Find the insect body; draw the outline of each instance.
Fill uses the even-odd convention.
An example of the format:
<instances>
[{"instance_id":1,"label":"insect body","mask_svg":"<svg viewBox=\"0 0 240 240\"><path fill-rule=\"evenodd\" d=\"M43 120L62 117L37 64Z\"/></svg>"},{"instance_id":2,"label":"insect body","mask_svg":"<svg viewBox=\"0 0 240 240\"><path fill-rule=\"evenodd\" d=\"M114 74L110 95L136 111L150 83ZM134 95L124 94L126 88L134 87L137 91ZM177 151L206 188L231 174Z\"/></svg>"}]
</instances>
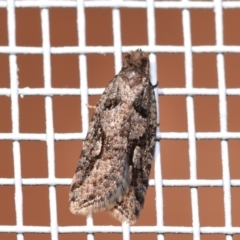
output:
<instances>
[{"instance_id":1,"label":"insect body","mask_svg":"<svg viewBox=\"0 0 240 240\"><path fill-rule=\"evenodd\" d=\"M70 207L70 211L75 214L80 214L87 215L95 212L107 210L113 217L121 222L127 221L131 224L135 223L143 207L154 150L156 129L157 124L156 119L156 102L154 94L154 86L151 85L149 74L149 60L144 55L141 50L133 51L126 55L121 71L111 81L98 102L88 132L72 182L69 195Z\"/></svg>"}]
</instances>

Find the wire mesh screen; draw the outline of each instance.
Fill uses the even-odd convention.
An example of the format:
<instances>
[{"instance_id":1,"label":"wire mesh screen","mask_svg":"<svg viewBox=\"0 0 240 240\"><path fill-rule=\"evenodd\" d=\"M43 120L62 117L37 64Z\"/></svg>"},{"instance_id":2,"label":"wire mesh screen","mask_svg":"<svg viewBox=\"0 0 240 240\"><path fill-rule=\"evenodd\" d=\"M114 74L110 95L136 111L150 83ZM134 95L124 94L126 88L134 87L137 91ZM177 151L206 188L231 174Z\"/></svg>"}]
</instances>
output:
<instances>
[{"instance_id":1,"label":"wire mesh screen","mask_svg":"<svg viewBox=\"0 0 240 240\"><path fill-rule=\"evenodd\" d=\"M240 239L240 108L240 1L156 1L152 0L140 1L109 0L67 1L51 0L47 1L13 0L0 0L0 147L1 151L0 170L0 239L8 240L39 239L43 240L86 239L90 240L111 239L205 239ZM151 79L153 84L157 83L159 129L156 142L155 157L151 172L144 208L137 223L133 226L118 223L105 212L101 212L87 218L73 215L69 212L68 195L70 184L93 111L88 105L95 105L107 84L122 67L122 54L139 48L149 54Z\"/></svg>"}]
</instances>

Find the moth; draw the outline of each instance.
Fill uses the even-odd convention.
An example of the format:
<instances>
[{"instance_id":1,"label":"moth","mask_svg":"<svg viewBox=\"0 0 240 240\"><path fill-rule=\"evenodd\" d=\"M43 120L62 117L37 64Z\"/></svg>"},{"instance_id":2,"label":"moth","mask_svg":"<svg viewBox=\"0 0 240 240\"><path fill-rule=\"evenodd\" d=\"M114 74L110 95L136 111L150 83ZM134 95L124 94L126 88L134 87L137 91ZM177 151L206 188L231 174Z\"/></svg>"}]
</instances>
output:
<instances>
[{"instance_id":1,"label":"moth","mask_svg":"<svg viewBox=\"0 0 240 240\"><path fill-rule=\"evenodd\" d=\"M149 175L153 158L157 123L156 102L154 92L155 86L151 84L149 73L149 60L139 48L138 50L129 52L125 57L121 71L111 80L96 106L80 156L74 176L71 184L69 196L70 210L73 214L81 214L86 215L100 211L107 211L118 221L134 224L138 218L143 207L148 184Z\"/></svg>"}]
</instances>

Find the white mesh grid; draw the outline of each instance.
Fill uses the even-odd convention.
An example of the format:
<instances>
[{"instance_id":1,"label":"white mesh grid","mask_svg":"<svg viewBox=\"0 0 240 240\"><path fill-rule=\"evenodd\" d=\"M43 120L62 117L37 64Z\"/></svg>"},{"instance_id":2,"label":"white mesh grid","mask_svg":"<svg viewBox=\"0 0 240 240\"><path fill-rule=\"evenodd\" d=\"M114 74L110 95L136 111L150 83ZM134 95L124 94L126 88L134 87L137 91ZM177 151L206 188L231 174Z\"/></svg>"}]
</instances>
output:
<instances>
[{"instance_id":1,"label":"white mesh grid","mask_svg":"<svg viewBox=\"0 0 240 240\"><path fill-rule=\"evenodd\" d=\"M178 1L156 1L152 0L142 1L123 1L119 0L107 1L76 1L72 0L62 1L57 1L0 0L0 8L7 8L9 46L0 46L0 54L9 54L10 77L11 83L9 88L0 88L0 95L11 97L12 133L0 133L0 140L13 140L14 178L0 178L0 185L8 185L15 186L16 226L6 226L0 225L0 233L17 233L17 240L24 240L24 233L50 233L53 240L58 240L58 233L88 233L88 240L94 239L93 233L123 233L123 239L130 239L130 233L156 233L159 239L164 239L164 233L186 233L193 234L193 239L200 239L200 234L225 234L227 239L233 239L232 234L240 234L240 227L233 227L231 220L231 186L240 186L240 179L230 179L228 152L228 139L240 139L240 132L227 132L227 107L226 96L240 96L240 89L226 89L224 75L224 53L240 53L240 46L223 46L223 29L222 10L240 8L240 1L190 1L186 0ZM157 226L130 226L125 223L123 227L105 226L95 226L90 215L87 220L87 226L58 226L56 202L56 185L70 185L71 179L61 178L55 178L55 163L54 140L69 140L84 139L88 128L88 95L101 95L104 89L89 89L87 81L87 69L86 54L93 53L109 53L114 54L115 66L115 73L120 70L122 63L122 53L138 48L150 53L151 73L151 80L154 85L157 81L156 53L183 53L185 57L185 88L158 88L156 95L181 95L186 97L188 132L157 132L157 139L184 139L189 141L190 179L184 180L162 180L160 158L160 143L156 142L155 161L155 179L150 179L149 186L155 186L156 192L156 208ZM166 186L172 187L185 186L191 187L192 227L164 226L162 188ZM49 36L49 11L51 7L77 8L78 38L78 46L66 47L51 47ZM23 226L23 218L22 185L49 185L50 226ZM61 95L81 96L82 133L54 133L53 122L52 96ZM86 46L85 15L85 8L101 8L103 7L112 8L112 19L114 46ZM153 11L158 8L182 9L182 19L184 46L164 46L156 45L155 38L155 16ZM224 205L225 227L200 227L199 218L198 187L202 186L223 187L224 197ZM26 47L16 46L15 25L15 8L28 8L37 7L41 8L42 47ZM196 139L221 139L222 179L216 180L207 180L197 179L196 150ZM45 141L47 145L48 169L48 178L31 178L25 179L21 177L20 145L21 140L32 140ZM148 46L122 46L121 39L121 22L119 8L145 8L147 12ZM29 133L19 133L19 108L18 97L27 95L35 96L40 95L45 97L46 134ZM81 84L80 89L60 88L51 88L51 63L50 54L79 54L79 64ZM220 132L195 132L193 95L219 96ZM213 9L215 13L216 45L210 46L192 46L191 41L190 18L189 9ZM17 57L19 53L30 54L43 54L44 74L44 88L18 88ZM193 88L192 71L192 53L216 53L217 59L218 89Z\"/></svg>"}]
</instances>

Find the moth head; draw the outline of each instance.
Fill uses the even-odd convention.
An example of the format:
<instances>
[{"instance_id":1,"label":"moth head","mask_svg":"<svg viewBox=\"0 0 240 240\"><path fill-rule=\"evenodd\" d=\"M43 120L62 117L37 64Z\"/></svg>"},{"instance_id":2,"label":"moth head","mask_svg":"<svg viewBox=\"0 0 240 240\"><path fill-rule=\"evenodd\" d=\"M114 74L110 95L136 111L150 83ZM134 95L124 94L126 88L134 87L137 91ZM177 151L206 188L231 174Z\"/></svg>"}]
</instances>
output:
<instances>
[{"instance_id":1,"label":"moth head","mask_svg":"<svg viewBox=\"0 0 240 240\"><path fill-rule=\"evenodd\" d=\"M127 70L135 72L141 75L148 75L149 73L149 62L148 58L144 56L144 54L141 49L137 49L139 50L129 52L125 57L123 63L123 69L121 69L125 71Z\"/></svg>"}]
</instances>

